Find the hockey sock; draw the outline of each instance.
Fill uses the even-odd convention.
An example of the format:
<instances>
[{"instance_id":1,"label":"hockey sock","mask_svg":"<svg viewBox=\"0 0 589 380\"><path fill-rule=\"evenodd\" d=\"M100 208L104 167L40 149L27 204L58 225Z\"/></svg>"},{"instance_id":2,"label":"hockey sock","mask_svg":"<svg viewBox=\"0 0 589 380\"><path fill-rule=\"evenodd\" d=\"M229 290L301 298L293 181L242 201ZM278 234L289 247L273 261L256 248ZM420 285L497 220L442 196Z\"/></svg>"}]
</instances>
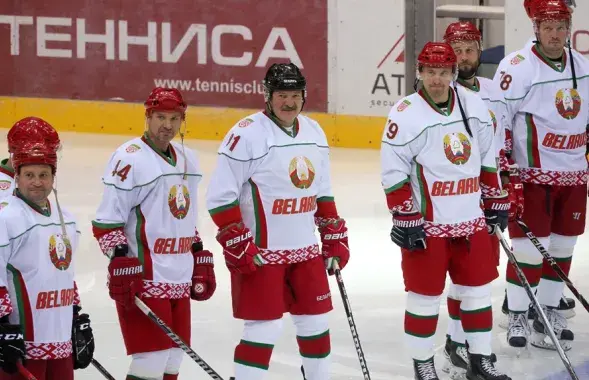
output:
<instances>
[{"instance_id":1,"label":"hockey sock","mask_svg":"<svg viewBox=\"0 0 589 380\"><path fill-rule=\"evenodd\" d=\"M518 265L522 270L533 291L535 290L539 283L542 272L542 257L533 245L528 238L513 238L512 241L514 254ZM512 264L508 264L506 273L507 281L507 293L509 310L515 312L525 312L529 309L530 300L526 292L518 278L515 270ZM549 241L549 237L538 238L544 247Z\"/></svg>"},{"instance_id":2,"label":"hockey sock","mask_svg":"<svg viewBox=\"0 0 589 380\"><path fill-rule=\"evenodd\" d=\"M264 321L245 321L243 337L239 344L235 348L234 360L235 370L235 378L241 380L254 380L263 379L269 367L271 357L274 344L281 332L282 328L282 319L278 320Z\"/></svg>"},{"instance_id":3,"label":"hockey sock","mask_svg":"<svg viewBox=\"0 0 589 380\"><path fill-rule=\"evenodd\" d=\"M407 304L404 322L405 337L407 348L411 357L416 360L426 360L431 358L434 354L433 347L439 312L440 300L441 296L426 296L411 292L408 292L407 299Z\"/></svg>"},{"instance_id":4,"label":"hockey sock","mask_svg":"<svg viewBox=\"0 0 589 380\"><path fill-rule=\"evenodd\" d=\"M305 372L305 376L307 380L329 380L330 352L330 335L328 327L328 317L326 313L319 315L293 315L292 318L295 324L297 335L297 341Z\"/></svg>"},{"instance_id":5,"label":"hockey sock","mask_svg":"<svg viewBox=\"0 0 589 380\"><path fill-rule=\"evenodd\" d=\"M459 299L459 295L454 284L450 283L447 300L447 305L449 317L447 334L453 342L461 344L465 344L465 337L464 333L460 319L460 306L461 302Z\"/></svg>"},{"instance_id":6,"label":"hockey sock","mask_svg":"<svg viewBox=\"0 0 589 380\"><path fill-rule=\"evenodd\" d=\"M164 374L163 380L178 380L178 378L179 374Z\"/></svg>"},{"instance_id":7,"label":"hockey sock","mask_svg":"<svg viewBox=\"0 0 589 380\"><path fill-rule=\"evenodd\" d=\"M548 262L544 260L542 271L542 277L539 284L538 291L538 299L541 304L553 307L558 307L565 286L563 282ZM577 236L566 236L551 234L549 251L550 255L554 258L558 265L567 276L569 275L572 259L573 251L577 240Z\"/></svg>"},{"instance_id":8,"label":"hockey sock","mask_svg":"<svg viewBox=\"0 0 589 380\"><path fill-rule=\"evenodd\" d=\"M475 354L489 355L492 353L491 344L491 332L493 324L491 302L491 285L487 285L472 287L463 285L461 294L462 300L460 310L462 324L469 348L469 352Z\"/></svg>"},{"instance_id":9,"label":"hockey sock","mask_svg":"<svg viewBox=\"0 0 589 380\"><path fill-rule=\"evenodd\" d=\"M126 378L126 380L153 380L151 379L142 377L138 377L133 375L127 375Z\"/></svg>"}]
</instances>

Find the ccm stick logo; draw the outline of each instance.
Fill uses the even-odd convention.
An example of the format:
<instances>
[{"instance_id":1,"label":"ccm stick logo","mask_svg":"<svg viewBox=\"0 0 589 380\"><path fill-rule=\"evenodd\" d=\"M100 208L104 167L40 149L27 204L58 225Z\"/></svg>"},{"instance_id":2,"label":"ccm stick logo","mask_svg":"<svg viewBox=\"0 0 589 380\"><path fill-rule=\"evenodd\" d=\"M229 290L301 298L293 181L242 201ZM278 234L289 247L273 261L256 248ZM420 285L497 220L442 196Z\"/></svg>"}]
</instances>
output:
<instances>
[{"instance_id":1,"label":"ccm stick logo","mask_svg":"<svg viewBox=\"0 0 589 380\"><path fill-rule=\"evenodd\" d=\"M24 339L24 335L21 333L17 333L19 334L0 334L0 339L3 340L10 341L15 340Z\"/></svg>"}]
</instances>

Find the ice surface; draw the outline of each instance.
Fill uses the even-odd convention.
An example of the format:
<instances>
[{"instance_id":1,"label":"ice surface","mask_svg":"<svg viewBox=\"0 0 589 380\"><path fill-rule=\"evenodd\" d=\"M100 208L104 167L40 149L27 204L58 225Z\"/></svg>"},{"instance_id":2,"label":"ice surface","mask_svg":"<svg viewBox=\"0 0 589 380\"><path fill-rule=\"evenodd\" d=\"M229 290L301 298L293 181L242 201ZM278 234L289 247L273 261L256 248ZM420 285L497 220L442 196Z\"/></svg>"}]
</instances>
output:
<instances>
[{"instance_id":1,"label":"ice surface","mask_svg":"<svg viewBox=\"0 0 589 380\"><path fill-rule=\"evenodd\" d=\"M380 183L379 151L373 150L332 149L333 188L339 212L347 221L350 232L351 259L343 274L372 380L412 379L412 363L403 348L403 321L405 297L400 266L400 251L389 240L390 221ZM76 265L78 283L85 312L90 314L96 339L96 359L118 379L124 379L130 360L125 353L114 307L105 287L107 261L100 252L91 232L91 223L101 196L101 175L113 150L131 137L62 133L63 151L57 174L61 205L76 214L82 234ZM214 252L216 260L217 290L212 300L192 304L192 348L227 380L232 374L232 360L234 347L241 337L241 323L232 318L228 276L219 247L214 238L216 230L206 211L204 197L210 174L214 168L218 142L188 140L186 145L197 150L205 174L198 198L200 232L206 247ZM494 351L499 357L498 366L515 380L566 379L563 366L556 352L532 348L517 359L505 343L505 331L498 327L497 322L501 316L500 309L503 298L504 281L500 279L493 283L494 329ZM332 293L335 309L330 315L332 342L332 380L363 379L336 283L332 277ZM287 314L284 332L275 349L267 379L274 380L300 379L300 361L293 327ZM575 335L574 349L567 353L574 364L585 367L579 369L580 379L589 377L589 315L577 301L577 316L568 322ZM579 238L570 276L579 291L589 298L589 266L588 237L584 235ZM447 312L444 299L441 309L436 341L437 349L436 362L439 370L443 361L442 350L446 332ZM206 379L210 378L186 355L181 369L180 379ZM91 366L87 369L76 371L76 379L97 380L104 378ZM0 152L6 152L5 138L7 130L0 130ZM506 258L502 256L501 274L505 272Z\"/></svg>"}]
</instances>

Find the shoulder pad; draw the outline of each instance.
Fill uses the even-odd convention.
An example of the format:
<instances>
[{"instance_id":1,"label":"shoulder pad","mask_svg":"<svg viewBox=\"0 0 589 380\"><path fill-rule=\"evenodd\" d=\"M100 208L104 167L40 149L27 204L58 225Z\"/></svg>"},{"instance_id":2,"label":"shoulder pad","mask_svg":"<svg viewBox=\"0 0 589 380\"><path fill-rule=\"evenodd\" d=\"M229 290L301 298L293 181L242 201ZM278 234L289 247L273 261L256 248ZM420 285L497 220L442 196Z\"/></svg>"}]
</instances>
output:
<instances>
[{"instance_id":1,"label":"shoulder pad","mask_svg":"<svg viewBox=\"0 0 589 380\"><path fill-rule=\"evenodd\" d=\"M304 123L307 127L312 128L315 132L317 136L317 142L318 146L327 147L329 146L325 132L316 120L312 119L309 117L301 114L298 118L299 118L299 123Z\"/></svg>"},{"instance_id":2,"label":"shoulder pad","mask_svg":"<svg viewBox=\"0 0 589 380\"><path fill-rule=\"evenodd\" d=\"M240 161L248 161L260 158L267 154L268 150L268 137L270 134L267 130L265 123L272 122L260 112L249 116L237 122L225 136L218 150L218 154L224 155L232 159Z\"/></svg>"},{"instance_id":3,"label":"shoulder pad","mask_svg":"<svg viewBox=\"0 0 589 380\"><path fill-rule=\"evenodd\" d=\"M401 99L393 105L387 119L383 133L382 141L395 146L400 146L405 145L416 139L423 131L425 127L423 123L415 122L420 119L419 115L422 109L419 105L419 95L416 93Z\"/></svg>"},{"instance_id":4,"label":"shoulder pad","mask_svg":"<svg viewBox=\"0 0 589 380\"><path fill-rule=\"evenodd\" d=\"M489 122L490 118L489 108L482 98L476 93L465 88L461 86L457 88L459 96L464 108L468 118L475 118L483 122ZM458 104L455 106L458 107Z\"/></svg>"},{"instance_id":5,"label":"shoulder pad","mask_svg":"<svg viewBox=\"0 0 589 380\"><path fill-rule=\"evenodd\" d=\"M126 190L132 190L137 184L137 180L135 173L138 171L136 166L147 165L149 161L138 159L142 156L146 156L144 152L147 147L139 140L135 139L119 147L112 155L108 163L103 176L103 184L115 186L117 189ZM153 170L147 170L148 173Z\"/></svg>"}]
</instances>

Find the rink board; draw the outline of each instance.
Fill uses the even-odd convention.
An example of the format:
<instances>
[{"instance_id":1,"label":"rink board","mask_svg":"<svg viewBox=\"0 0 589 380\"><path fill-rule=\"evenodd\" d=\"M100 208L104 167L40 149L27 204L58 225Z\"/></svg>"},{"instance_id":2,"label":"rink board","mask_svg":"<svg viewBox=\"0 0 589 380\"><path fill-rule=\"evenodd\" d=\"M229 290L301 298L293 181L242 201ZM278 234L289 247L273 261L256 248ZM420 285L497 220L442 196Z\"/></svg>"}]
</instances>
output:
<instances>
[{"instance_id":1,"label":"rink board","mask_svg":"<svg viewBox=\"0 0 589 380\"><path fill-rule=\"evenodd\" d=\"M21 118L33 115L45 119L59 131L69 131L85 133L96 133L118 135L140 135L145 128L144 109L143 104L119 102L27 98L0 97L0 127L8 128ZM331 146L353 148L380 148L381 137L386 118L382 117L342 115L310 112L305 114L319 122L326 134ZM189 106L187 113L187 128L186 137L192 139L221 140L228 130L241 119L259 110L215 107L197 107Z\"/></svg>"}]
</instances>

